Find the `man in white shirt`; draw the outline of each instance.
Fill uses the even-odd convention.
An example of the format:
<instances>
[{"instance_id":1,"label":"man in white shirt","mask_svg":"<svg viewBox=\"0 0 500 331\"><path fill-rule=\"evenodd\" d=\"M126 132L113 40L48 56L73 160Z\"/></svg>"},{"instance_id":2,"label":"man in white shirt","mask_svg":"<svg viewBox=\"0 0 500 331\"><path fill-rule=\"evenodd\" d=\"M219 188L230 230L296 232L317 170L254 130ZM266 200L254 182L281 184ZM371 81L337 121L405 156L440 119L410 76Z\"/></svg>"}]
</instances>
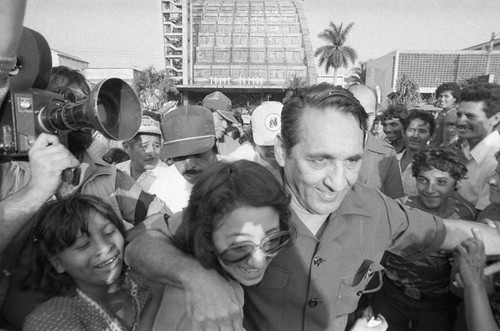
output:
<instances>
[{"instance_id":1,"label":"man in white shirt","mask_svg":"<svg viewBox=\"0 0 500 331\"><path fill-rule=\"evenodd\" d=\"M169 167L159 159L162 142L162 134L160 128L160 116L151 112L143 112L141 127L135 137L130 140L123 142L124 149L130 156L130 160L116 164L116 168L131 176L145 191L149 192L150 187L158 175L159 169Z\"/></svg>"},{"instance_id":2,"label":"man in white shirt","mask_svg":"<svg viewBox=\"0 0 500 331\"><path fill-rule=\"evenodd\" d=\"M217 161L217 151L213 118L209 109L201 106L182 106L166 114L162 119L161 128L164 138L164 144L161 153L161 159L169 159L173 160L173 165L159 172L158 176L150 188L150 193L154 194L166 203L173 212L181 211L187 205L193 184L197 177L201 173L209 166Z\"/></svg>"},{"instance_id":3,"label":"man in white shirt","mask_svg":"<svg viewBox=\"0 0 500 331\"><path fill-rule=\"evenodd\" d=\"M458 117L457 125L459 138L467 141L468 147L463 150L467 159L468 178L463 180L458 192L461 196L474 205L479 210L483 210L489 203L489 192L488 181L494 175L497 164L495 154L500 148L500 134L495 128L500 122L500 85L496 84L479 84L464 88L461 92L457 115Z\"/></svg>"}]
</instances>

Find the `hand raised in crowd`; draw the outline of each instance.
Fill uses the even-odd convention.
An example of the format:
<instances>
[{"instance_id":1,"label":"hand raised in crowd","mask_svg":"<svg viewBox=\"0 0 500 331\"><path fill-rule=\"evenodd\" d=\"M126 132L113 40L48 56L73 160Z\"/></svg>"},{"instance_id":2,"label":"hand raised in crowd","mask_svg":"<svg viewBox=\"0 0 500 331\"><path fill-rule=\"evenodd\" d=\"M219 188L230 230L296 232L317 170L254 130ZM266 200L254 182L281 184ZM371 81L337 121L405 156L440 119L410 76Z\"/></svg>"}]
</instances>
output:
<instances>
[{"instance_id":1,"label":"hand raised in crowd","mask_svg":"<svg viewBox=\"0 0 500 331\"><path fill-rule=\"evenodd\" d=\"M29 156L31 172L31 178L28 185L30 189L35 191L48 198L56 193L62 181L62 173L65 169L77 167L79 162L59 140L57 136L41 133L37 138L29 151Z\"/></svg>"},{"instance_id":2,"label":"hand raised in crowd","mask_svg":"<svg viewBox=\"0 0 500 331\"><path fill-rule=\"evenodd\" d=\"M482 241L478 229L473 229L473 237L461 242L463 243L456 248L457 254L455 263L458 263L459 272L455 276L457 284L462 288L483 285L484 273L484 269L486 261L486 256L483 242Z\"/></svg>"},{"instance_id":3,"label":"hand raised in crowd","mask_svg":"<svg viewBox=\"0 0 500 331\"><path fill-rule=\"evenodd\" d=\"M233 286L235 281L228 281L220 276L215 270L207 270L208 272L204 274L204 279L198 280L193 280L193 284L197 284L195 288L186 288L186 295L187 313L193 322L193 330L216 331L239 331L244 330L243 326L243 315L242 308L243 291L240 286Z\"/></svg>"}]
</instances>

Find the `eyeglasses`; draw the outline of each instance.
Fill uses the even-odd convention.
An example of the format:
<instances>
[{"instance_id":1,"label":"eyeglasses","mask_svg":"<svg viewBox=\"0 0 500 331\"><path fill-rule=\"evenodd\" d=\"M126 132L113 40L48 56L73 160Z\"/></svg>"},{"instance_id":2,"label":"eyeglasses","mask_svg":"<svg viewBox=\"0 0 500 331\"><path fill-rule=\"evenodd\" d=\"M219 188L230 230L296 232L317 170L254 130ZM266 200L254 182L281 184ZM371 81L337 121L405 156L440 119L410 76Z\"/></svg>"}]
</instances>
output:
<instances>
[{"instance_id":1,"label":"eyeglasses","mask_svg":"<svg viewBox=\"0 0 500 331\"><path fill-rule=\"evenodd\" d=\"M281 250L287 246L292 240L292 235L290 231L279 231L264 238L258 246L252 242L243 242L229 247L219 254L219 259L226 265L230 265L239 263L248 259L255 250L256 248L260 248L268 256L277 254Z\"/></svg>"}]
</instances>

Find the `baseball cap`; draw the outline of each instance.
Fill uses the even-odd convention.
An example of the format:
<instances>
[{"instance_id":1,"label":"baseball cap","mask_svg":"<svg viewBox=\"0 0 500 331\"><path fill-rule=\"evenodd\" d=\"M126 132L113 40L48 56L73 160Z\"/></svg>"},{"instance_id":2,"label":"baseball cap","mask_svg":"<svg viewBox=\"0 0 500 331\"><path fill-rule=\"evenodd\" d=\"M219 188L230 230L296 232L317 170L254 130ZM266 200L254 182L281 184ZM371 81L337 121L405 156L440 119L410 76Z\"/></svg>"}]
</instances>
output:
<instances>
[{"instance_id":1,"label":"baseball cap","mask_svg":"<svg viewBox=\"0 0 500 331\"><path fill-rule=\"evenodd\" d=\"M167 113L163 118L161 124L161 131L163 132L164 144L160 156L162 160L171 158L198 154L206 152L215 146L215 131L213 117L209 109L202 106L191 106L182 106Z\"/></svg>"},{"instance_id":2,"label":"baseball cap","mask_svg":"<svg viewBox=\"0 0 500 331\"><path fill-rule=\"evenodd\" d=\"M280 131L281 127L281 112L283 107L282 103L275 101L265 101L252 112L251 119L254 141L257 145L264 146L270 146L274 145L275 138Z\"/></svg>"},{"instance_id":3,"label":"baseball cap","mask_svg":"<svg viewBox=\"0 0 500 331\"><path fill-rule=\"evenodd\" d=\"M145 115L143 115L141 125L138 131L138 134L142 133L149 134L156 134L161 136L162 134L159 121L156 120L149 116Z\"/></svg>"},{"instance_id":4,"label":"baseball cap","mask_svg":"<svg viewBox=\"0 0 500 331\"><path fill-rule=\"evenodd\" d=\"M218 113L226 120L233 123L238 123L231 110L232 104L231 100L221 92L217 91L209 94L203 99L203 106L209 109Z\"/></svg>"}]
</instances>

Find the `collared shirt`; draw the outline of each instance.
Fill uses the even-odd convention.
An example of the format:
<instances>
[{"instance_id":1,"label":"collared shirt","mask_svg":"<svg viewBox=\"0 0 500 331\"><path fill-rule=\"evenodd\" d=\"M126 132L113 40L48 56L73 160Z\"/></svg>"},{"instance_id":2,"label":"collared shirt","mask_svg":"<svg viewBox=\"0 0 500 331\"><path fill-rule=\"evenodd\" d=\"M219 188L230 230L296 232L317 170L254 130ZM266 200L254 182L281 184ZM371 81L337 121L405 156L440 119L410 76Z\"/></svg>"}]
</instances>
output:
<instances>
[{"instance_id":1,"label":"collared shirt","mask_svg":"<svg viewBox=\"0 0 500 331\"><path fill-rule=\"evenodd\" d=\"M193 185L190 183L180 174L174 164L158 171L156 178L150 187L149 192L156 195L160 199L175 213L180 211L187 206Z\"/></svg>"},{"instance_id":2,"label":"collared shirt","mask_svg":"<svg viewBox=\"0 0 500 331\"><path fill-rule=\"evenodd\" d=\"M413 176L412 169L412 165L411 161L405 169L401 169L401 161L403 157L406 152L406 150L401 151L403 152L397 154L397 159L399 163L401 174L402 183L403 185L404 195L408 197L411 196L415 196L418 194L416 178Z\"/></svg>"},{"instance_id":3,"label":"collared shirt","mask_svg":"<svg viewBox=\"0 0 500 331\"><path fill-rule=\"evenodd\" d=\"M141 186L143 190L150 193L150 189L152 184L158 177L162 169L160 168L168 168L169 166L165 163L159 160L155 168L144 171L135 181ZM116 164L116 168L131 176L131 159L123 162Z\"/></svg>"},{"instance_id":4,"label":"collared shirt","mask_svg":"<svg viewBox=\"0 0 500 331\"><path fill-rule=\"evenodd\" d=\"M358 181L359 182L371 187L379 189L386 195L394 199L399 198L404 196L403 186L397 158L393 147L388 143L380 140L370 133L367 133L362 164Z\"/></svg>"},{"instance_id":5,"label":"collared shirt","mask_svg":"<svg viewBox=\"0 0 500 331\"><path fill-rule=\"evenodd\" d=\"M475 205L476 209L483 210L489 203L489 188L488 183L490 178L494 175L497 164L495 153L500 150L500 135L498 131L495 130L482 140L471 150L463 150L468 161L467 166L468 171L467 178L462 181L458 191L461 196L474 205Z\"/></svg>"},{"instance_id":6,"label":"collared shirt","mask_svg":"<svg viewBox=\"0 0 500 331\"><path fill-rule=\"evenodd\" d=\"M321 238L314 236L292 212L292 220L297 230L297 237L293 245L286 248L275 257L268 268L261 283L255 286L245 288L245 330L344 330L347 320L347 315L355 310L360 296L375 272L382 268L379 262L385 250L397 253L409 259L415 259L423 257L439 248L444 239L446 232L441 219L415 209L404 206L373 189L360 184L355 184L351 191L344 199L337 211L329 216Z\"/></svg>"}]
</instances>

